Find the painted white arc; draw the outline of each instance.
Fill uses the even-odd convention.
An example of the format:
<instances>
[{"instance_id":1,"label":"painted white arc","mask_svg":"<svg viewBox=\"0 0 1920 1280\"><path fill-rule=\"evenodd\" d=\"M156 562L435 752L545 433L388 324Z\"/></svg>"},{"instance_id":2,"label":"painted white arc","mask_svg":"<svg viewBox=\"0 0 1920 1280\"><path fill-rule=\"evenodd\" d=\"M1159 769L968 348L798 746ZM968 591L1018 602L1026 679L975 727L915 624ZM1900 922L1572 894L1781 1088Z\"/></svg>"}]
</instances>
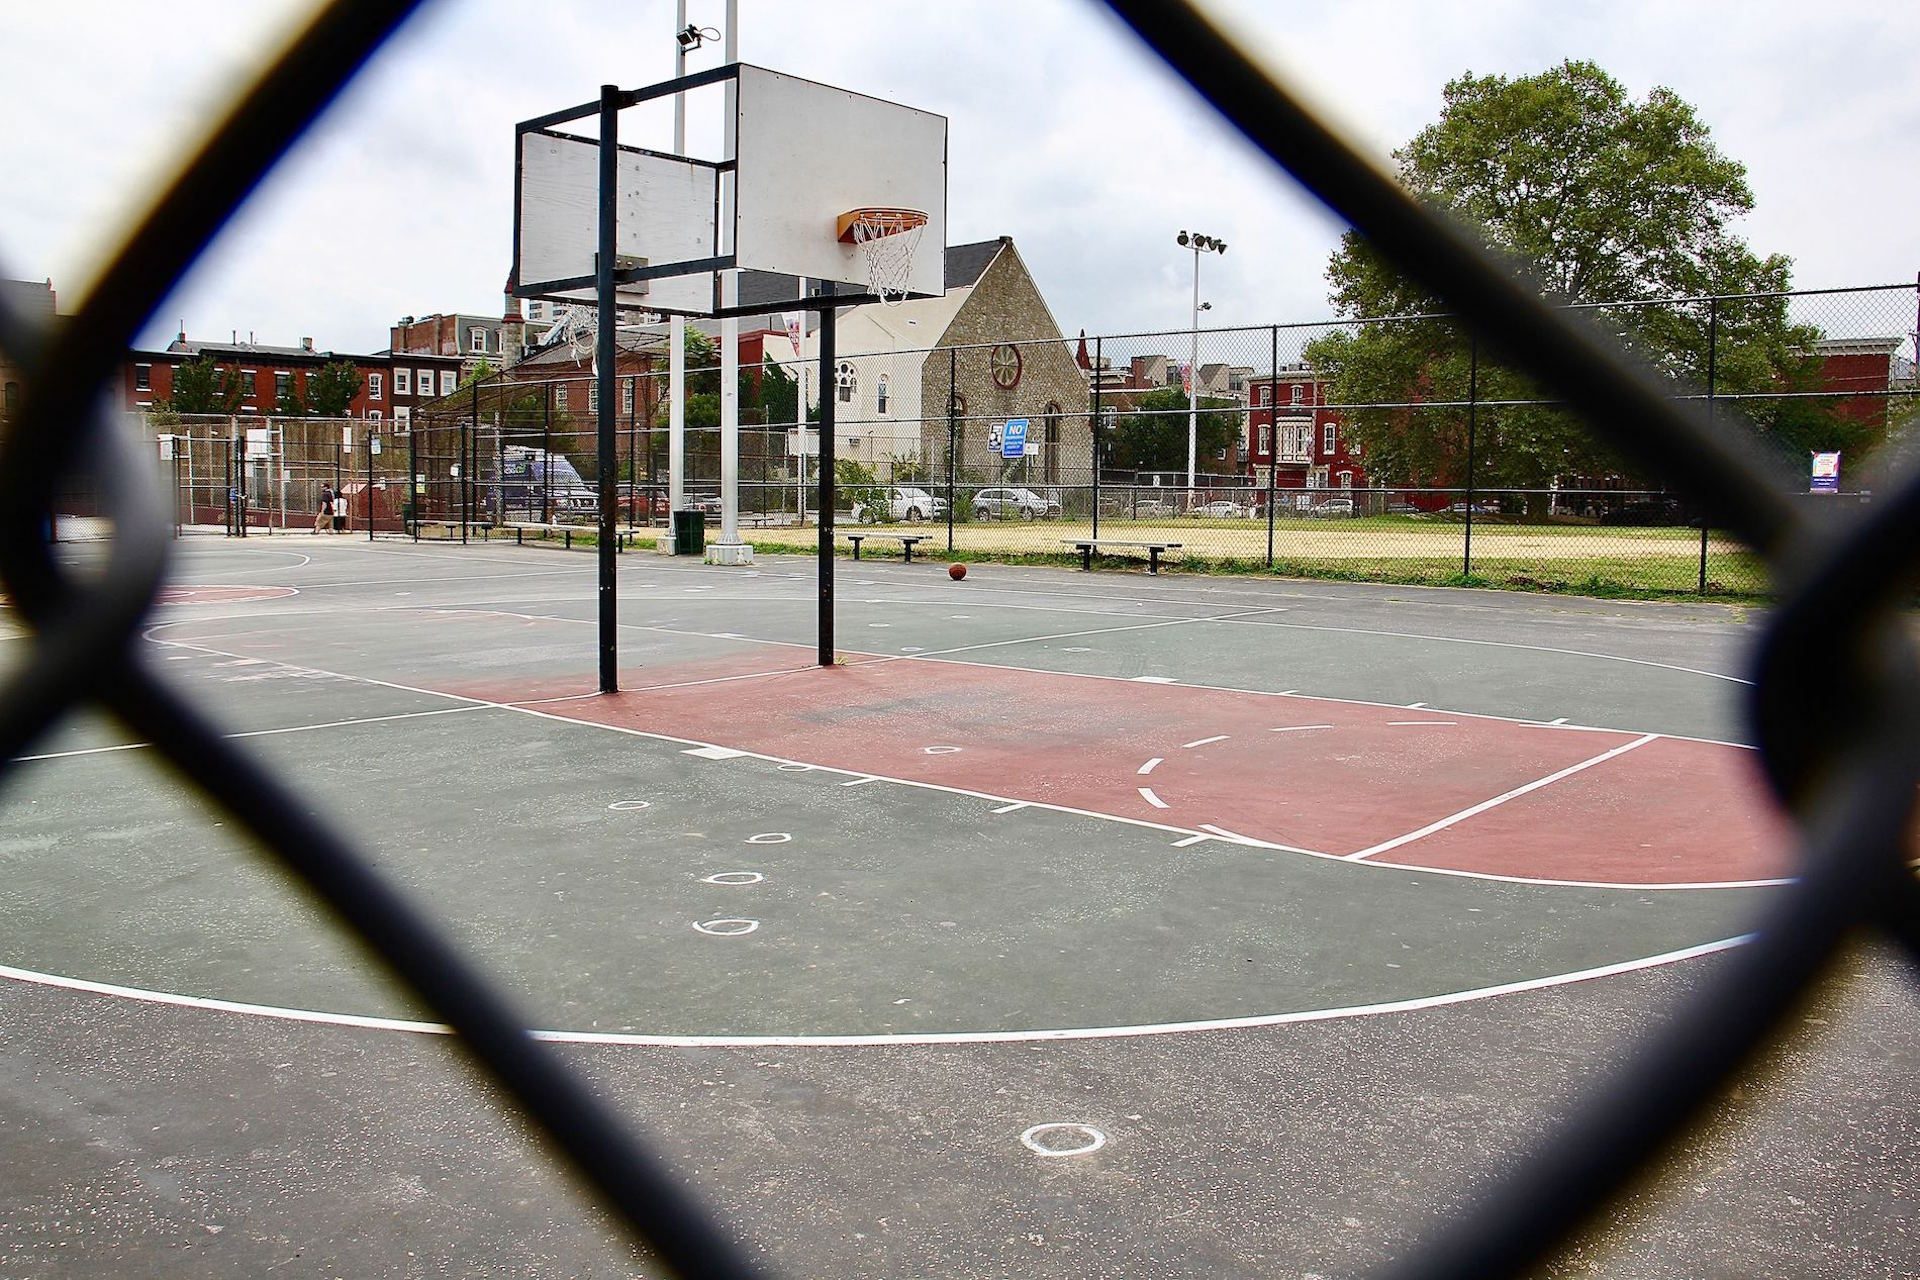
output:
<instances>
[{"instance_id":1,"label":"painted white arc","mask_svg":"<svg viewBox=\"0 0 1920 1280\"><path fill-rule=\"evenodd\" d=\"M1099 1027L978 1032L736 1036L672 1035L537 1030L530 1034L547 1042L655 1047L718 1048L743 1047L855 1047L873 1045L1016 1043L1127 1038L1276 1026L1418 1011L1556 987L1670 965L1725 951L1754 941L1754 935L1741 935L1674 951L1568 973L1424 997L1364 1005L1235 1018ZM287 1008L155 991L46 974L0 965L0 977L28 984L164 1005L306 1023L447 1036L453 1031L444 1024Z\"/></svg>"}]
</instances>

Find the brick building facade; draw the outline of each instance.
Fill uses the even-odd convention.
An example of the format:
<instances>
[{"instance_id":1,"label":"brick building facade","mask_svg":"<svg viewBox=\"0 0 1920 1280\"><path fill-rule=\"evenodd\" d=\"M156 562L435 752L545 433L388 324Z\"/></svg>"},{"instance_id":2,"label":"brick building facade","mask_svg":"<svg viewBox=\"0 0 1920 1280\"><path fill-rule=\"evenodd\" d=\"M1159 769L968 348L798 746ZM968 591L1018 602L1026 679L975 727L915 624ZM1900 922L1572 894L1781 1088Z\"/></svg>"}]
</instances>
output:
<instances>
[{"instance_id":1,"label":"brick building facade","mask_svg":"<svg viewBox=\"0 0 1920 1280\"><path fill-rule=\"evenodd\" d=\"M1328 385L1303 365L1249 378L1248 434L1243 444L1247 460L1247 473L1256 486L1264 489L1270 481L1276 490L1364 489L1367 479L1358 442L1351 439L1337 411L1326 407Z\"/></svg>"}]
</instances>

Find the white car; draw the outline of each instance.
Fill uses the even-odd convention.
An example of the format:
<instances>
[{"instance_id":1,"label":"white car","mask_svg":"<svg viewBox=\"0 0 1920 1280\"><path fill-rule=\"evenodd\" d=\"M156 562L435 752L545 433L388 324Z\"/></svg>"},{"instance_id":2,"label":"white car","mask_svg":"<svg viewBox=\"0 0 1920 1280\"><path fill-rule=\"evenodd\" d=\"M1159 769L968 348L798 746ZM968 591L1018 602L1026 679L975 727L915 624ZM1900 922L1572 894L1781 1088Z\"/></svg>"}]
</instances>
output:
<instances>
[{"instance_id":1,"label":"white car","mask_svg":"<svg viewBox=\"0 0 1920 1280\"><path fill-rule=\"evenodd\" d=\"M1015 516L1028 520L1057 516L1061 513L1060 505L1027 488L1015 487L995 487L978 490L971 502L975 520L1003 519Z\"/></svg>"},{"instance_id":2,"label":"white car","mask_svg":"<svg viewBox=\"0 0 1920 1280\"><path fill-rule=\"evenodd\" d=\"M1310 517L1321 518L1352 517L1355 513L1353 500L1337 498L1325 500L1309 508L1307 513Z\"/></svg>"},{"instance_id":3,"label":"white car","mask_svg":"<svg viewBox=\"0 0 1920 1280\"><path fill-rule=\"evenodd\" d=\"M1189 514L1199 517L1237 519L1250 517L1253 513L1250 508L1231 501L1219 500L1194 508Z\"/></svg>"},{"instance_id":4,"label":"white car","mask_svg":"<svg viewBox=\"0 0 1920 1280\"><path fill-rule=\"evenodd\" d=\"M886 492L887 508L885 518L890 521L915 523L944 516L948 506L946 500L935 496L920 488L903 486L890 488ZM858 523L871 523L880 517L878 512L863 503L855 503L852 509L853 518Z\"/></svg>"}]
</instances>

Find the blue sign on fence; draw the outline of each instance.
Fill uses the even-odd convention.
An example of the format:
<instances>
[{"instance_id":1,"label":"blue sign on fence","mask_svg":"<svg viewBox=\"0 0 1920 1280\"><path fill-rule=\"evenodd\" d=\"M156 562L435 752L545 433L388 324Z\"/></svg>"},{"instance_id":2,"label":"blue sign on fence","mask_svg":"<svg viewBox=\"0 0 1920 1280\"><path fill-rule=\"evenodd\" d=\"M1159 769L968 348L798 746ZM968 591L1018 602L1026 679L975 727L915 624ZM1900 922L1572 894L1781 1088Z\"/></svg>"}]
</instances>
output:
<instances>
[{"instance_id":1,"label":"blue sign on fence","mask_svg":"<svg viewBox=\"0 0 1920 1280\"><path fill-rule=\"evenodd\" d=\"M1024 457L1026 452L1026 440L1029 423L1027 419L1017 418L1007 420L1001 432L1000 449L1002 459L1014 459Z\"/></svg>"}]
</instances>

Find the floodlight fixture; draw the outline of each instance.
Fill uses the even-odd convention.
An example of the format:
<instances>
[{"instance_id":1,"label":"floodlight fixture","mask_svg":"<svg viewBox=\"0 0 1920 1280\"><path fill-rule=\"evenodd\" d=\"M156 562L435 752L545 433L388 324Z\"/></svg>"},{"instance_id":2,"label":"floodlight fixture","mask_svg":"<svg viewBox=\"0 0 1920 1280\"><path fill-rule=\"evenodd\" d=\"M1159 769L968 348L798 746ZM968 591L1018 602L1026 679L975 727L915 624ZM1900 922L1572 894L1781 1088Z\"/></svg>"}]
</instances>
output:
<instances>
[{"instance_id":1,"label":"floodlight fixture","mask_svg":"<svg viewBox=\"0 0 1920 1280\"><path fill-rule=\"evenodd\" d=\"M698 48L707 41L718 40L720 36L719 30L709 27L705 29L690 23L686 28L676 33L675 39L683 50L690 50Z\"/></svg>"},{"instance_id":2,"label":"floodlight fixture","mask_svg":"<svg viewBox=\"0 0 1920 1280\"><path fill-rule=\"evenodd\" d=\"M1188 245L1190 237L1188 232L1183 229L1178 234L1176 242L1182 246Z\"/></svg>"}]
</instances>

